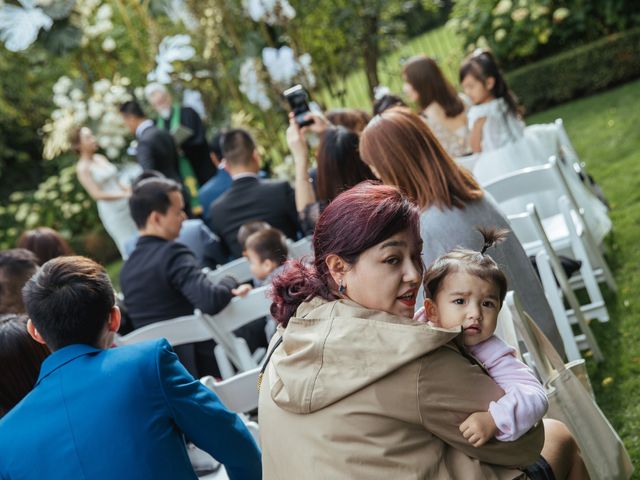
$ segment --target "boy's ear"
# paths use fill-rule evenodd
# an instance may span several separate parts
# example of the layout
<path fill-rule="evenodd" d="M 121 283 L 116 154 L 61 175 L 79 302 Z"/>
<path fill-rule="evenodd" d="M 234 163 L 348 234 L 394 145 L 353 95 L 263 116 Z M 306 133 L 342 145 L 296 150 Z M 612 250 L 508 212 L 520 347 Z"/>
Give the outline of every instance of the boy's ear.
<path fill-rule="evenodd" d="M 438 310 L 436 305 L 433 299 L 427 298 L 424 303 L 425 313 L 427 320 L 439 326 L 439 321 Z"/>

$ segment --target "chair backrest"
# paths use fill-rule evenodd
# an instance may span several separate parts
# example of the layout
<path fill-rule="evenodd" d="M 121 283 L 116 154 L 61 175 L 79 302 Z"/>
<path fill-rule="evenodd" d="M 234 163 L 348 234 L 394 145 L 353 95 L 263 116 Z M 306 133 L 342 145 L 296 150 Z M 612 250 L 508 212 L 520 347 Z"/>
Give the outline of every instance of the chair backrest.
<path fill-rule="evenodd" d="M 212 337 L 209 331 L 198 318 L 195 314 L 174 319 L 154 323 L 135 330 L 124 336 L 116 336 L 115 343 L 119 345 L 125 345 L 164 338 L 173 346 L 175 346 L 202 341 L 211 340 Z"/>
<path fill-rule="evenodd" d="M 312 254 L 313 252 L 312 238 L 309 236 L 293 242 L 288 245 L 289 253 L 289 258 L 294 259 L 298 259 L 304 256 Z"/>
<path fill-rule="evenodd" d="M 209 332 L 210 336 L 215 340 L 218 345 L 216 349 L 223 348 L 226 356 L 238 369 L 245 370 L 256 366 L 256 362 L 252 357 L 245 343 L 232 333 L 239 328 L 255 320 L 269 315 L 272 301 L 266 296 L 271 286 L 265 286 L 252 290 L 245 298 L 236 298 L 231 301 L 228 306 L 216 315 L 208 315 L 195 311 L 202 323 Z"/>
<path fill-rule="evenodd" d="M 238 374 L 226 380 L 217 381 L 211 376 L 201 378 L 202 383 L 216 393 L 224 405 L 229 409 L 238 413 L 245 413 L 256 409 L 258 405 L 258 394 L 257 383 L 260 369 L 259 367 Z"/>
<path fill-rule="evenodd" d="M 219 327 L 225 331 L 230 333 L 256 319 L 269 315 L 272 301 L 267 295 L 270 289 L 270 285 L 268 285 L 251 290 L 245 298 L 234 298 L 227 306 L 227 307 L 215 315 L 205 315 L 209 322 L 213 322 Z"/>
<path fill-rule="evenodd" d="M 224 277 L 229 275 L 235 278 L 240 283 L 244 283 L 249 281 L 252 279 L 252 275 L 249 263 L 246 258 L 242 257 L 220 266 L 214 270 L 205 270 L 208 279 L 213 283 L 217 283 Z"/>
<path fill-rule="evenodd" d="M 565 202 L 569 208 L 578 214 L 580 210 L 561 170 L 556 157 L 550 157 L 548 164 L 526 168 L 512 172 L 482 185 L 485 190 L 489 192 L 500 205 L 502 211 L 506 214 L 518 214 L 526 210 L 528 203 L 535 204 L 541 217 L 545 218 L 564 213 L 562 206 Z"/>

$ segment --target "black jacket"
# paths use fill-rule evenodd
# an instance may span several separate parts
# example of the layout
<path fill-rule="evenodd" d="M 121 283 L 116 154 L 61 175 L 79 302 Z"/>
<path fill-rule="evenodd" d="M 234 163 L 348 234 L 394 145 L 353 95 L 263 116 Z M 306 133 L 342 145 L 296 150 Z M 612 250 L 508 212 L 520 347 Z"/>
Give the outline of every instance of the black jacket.
<path fill-rule="evenodd" d="M 152 236 L 143 236 L 138 239 L 136 247 L 121 269 L 120 280 L 125 304 L 133 327 L 138 328 L 156 322 L 192 314 L 195 308 L 209 314 L 215 314 L 224 308 L 232 299 L 231 289 L 237 287 L 237 283 L 232 277 L 226 277 L 217 285 L 212 284 L 202 272 L 193 253 L 185 246 L 179 243 Z"/>
<path fill-rule="evenodd" d="M 181 178 L 179 174 L 177 153 L 173 138 L 170 133 L 153 125 L 146 128 L 137 139 L 138 143 L 136 156 L 138 162 L 144 170 L 156 170 L 164 174 L 165 176 L 181 183 Z"/>
<path fill-rule="evenodd" d="M 239 258 L 242 254 L 242 249 L 237 240 L 237 232 L 243 224 L 253 221 L 263 221 L 280 230 L 289 238 L 295 240 L 300 229 L 294 191 L 287 181 L 264 180 L 252 177 L 243 177 L 233 181 L 231 187 L 212 204 L 209 211 L 209 220 L 212 231 L 218 235 L 233 258 Z"/>

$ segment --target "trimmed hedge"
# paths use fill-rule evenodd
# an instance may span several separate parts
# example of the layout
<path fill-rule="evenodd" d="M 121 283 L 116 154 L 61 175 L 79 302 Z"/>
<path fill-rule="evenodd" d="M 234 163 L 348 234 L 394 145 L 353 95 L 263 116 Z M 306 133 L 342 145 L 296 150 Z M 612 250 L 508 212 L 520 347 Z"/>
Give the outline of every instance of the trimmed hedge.
<path fill-rule="evenodd" d="M 507 74 L 508 83 L 524 105 L 527 113 L 533 113 L 570 100 L 606 89 L 618 84 L 640 77 L 640 28 L 616 34 L 512 71 Z"/>

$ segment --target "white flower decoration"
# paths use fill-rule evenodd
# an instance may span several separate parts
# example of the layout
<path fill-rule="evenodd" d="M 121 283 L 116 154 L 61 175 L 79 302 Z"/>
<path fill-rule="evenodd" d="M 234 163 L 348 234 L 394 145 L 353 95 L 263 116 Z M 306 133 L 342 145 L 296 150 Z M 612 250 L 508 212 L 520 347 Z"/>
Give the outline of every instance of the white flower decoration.
<path fill-rule="evenodd" d="M 243 3 L 245 10 L 252 19 L 257 22 L 264 21 L 270 25 L 274 25 L 282 21 L 292 20 L 295 17 L 296 11 L 287 0 L 244 0 Z"/>
<path fill-rule="evenodd" d="M 259 61 L 255 58 L 248 58 L 242 63 L 240 70 L 240 83 L 239 88 L 241 92 L 245 94 L 250 102 L 256 105 L 263 110 L 267 110 L 271 108 L 272 104 L 267 92 L 266 87 L 259 75 L 258 69 L 259 67 Z"/>
<path fill-rule="evenodd" d="M 176 61 L 185 61 L 191 59 L 196 53 L 194 48 L 190 44 L 192 38 L 188 35 L 177 35 L 165 37 L 160 43 L 156 57 L 156 67 L 154 71 L 150 72 L 147 76 L 147 80 L 151 82 L 154 81 L 160 83 L 167 84 L 171 82 L 170 74 L 174 71 L 172 63 Z"/>
<path fill-rule="evenodd" d="M 11 51 L 16 52 L 24 50 L 35 42 L 41 29 L 49 30 L 53 26 L 53 21 L 41 8 L 37 8 L 34 0 L 19 0 L 21 7 L 8 4 L 4 4 L 0 5 L 0 38 L 4 43 L 6 48 Z"/>

